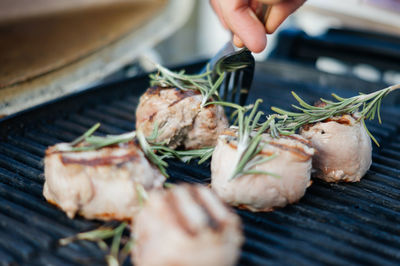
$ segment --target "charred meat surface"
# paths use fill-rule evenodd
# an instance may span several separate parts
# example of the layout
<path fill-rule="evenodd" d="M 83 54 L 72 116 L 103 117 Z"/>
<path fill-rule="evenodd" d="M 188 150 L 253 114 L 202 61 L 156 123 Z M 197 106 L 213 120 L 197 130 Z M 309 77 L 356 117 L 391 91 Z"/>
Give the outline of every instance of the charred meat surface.
<path fill-rule="evenodd" d="M 315 170 L 314 176 L 329 182 L 337 182 L 341 181 L 350 182 L 357 182 L 363 177 L 369 168 L 372 162 L 372 150 L 371 141 L 362 123 L 357 118 L 350 115 L 343 115 L 343 116 L 331 118 L 325 121 L 303 127 L 300 131 L 301 135 L 310 141 L 317 152 L 313 159 L 313 167 Z"/>
<path fill-rule="evenodd" d="M 276 155 L 272 160 L 254 166 L 253 170 L 271 173 L 275 176 L 264 174 L 246 174 L 233 178 L 231 177 L 234 170 L 234 162 L 237 162 L 239 154 L 236 134 L 229 131 L 220 135 L 212 157 L 211 167 L 212 179 L 211 184 L 214 191 L 228 204 L 253 211 L 271 211 L 278 207 L 283 207 L 289 204 L 296 202 L 304 195 L 307 188 L 310 184 L 310 177 L 312 165 L 312 158 L 314 151 L 309 142 L 300 136 L 295 134 L 278 138 L 273 138 L 268 134 L 263 134 L 261 144 L 263 147 L 260 153 L 266 156 Z"/>
<path fill-rule="evenodd" d="M 69 152 L 60 152 L 58 148 L 63 143 L 47 148 L 45 158 L 45 181 L 43 194 L 47 201 L 56 205 L 66 212 L 71 219 L 78 213 L 88 219 L 115 220 L 130 220 L 139 209 L 140 197 L 138 190 L 138 185 L 147 190 L 161 188 L 165 179 L 158 169 L 152 166 L 136 143 L 132 141 L 91 151 Z"/>
<path fill-rule="evenodd" d="M 217 105 L 209 105 L 205 107 L 201 107 L 202 95 L 192 90 L 183 91 L 175 88 L 168 88 L 154 87 L 149 89 L 141 97 L 136 113 L 136 128 L 141 130 L 147 136 L 151 135 L 156 124 L 158 127 L 159 134 L 156 142 L 164 142 L 171 148 L 182 147 L 186 149 L 196 149 L 204 147 L 214 146 L 216 142 L 218 134 L 228 127 L 228 122 L 222 107 Z"/>
<path fill-rule="evenodd" d="M 197 266 L 209 265 L 222 266 L 234 265 L 240 255 L 240 247 L 243 241 L 240 220 L 238 216 L 226 207 L 214 193 L 206 187 L 198 185 L 178 185 L 161 193 L 150 193 L 150 197 L 134 222 L 133 231 L 135 242 L 132 254 L 133 265 L 144 265 L 148 266 L 159 265 L 172 266 L 176 265 Z"/>

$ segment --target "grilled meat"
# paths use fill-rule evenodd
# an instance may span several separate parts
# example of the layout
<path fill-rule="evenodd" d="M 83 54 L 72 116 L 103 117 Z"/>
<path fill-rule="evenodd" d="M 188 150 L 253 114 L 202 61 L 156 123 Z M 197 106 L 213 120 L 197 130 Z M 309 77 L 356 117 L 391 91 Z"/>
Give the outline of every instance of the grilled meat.
<path fill-rule="evenodd" d="M 156 265 L 173 266 L 178 265 L 193 266 L 214 265 L 219 266 L 234 265 L 239 255 L 243 239 L 239 217 L 225 206 L 208 188 L 198 185 L 178 185 L 161 193 L 151 193 L 149 199 L 144 207 L 138 215 L 133 227 L 133 232 L 135 243 L 132 254 L 134 265 L 144 265 L 149 266 Z"/>
<path fill-rule="evenodd" d="M 357 121 L 357 116 L 347 115 L 331 118 L 325 121 L 303 127 L 300 131 L 301 135 L 310 141 L 317 151 L 313 159 L 313 167 L 315 170 L 314 176 L 329 182 L 337 182 L 341 181 L 350 182 L 357 182 L 363 177 L 371 165 L 372 159 L 371 160 L 372 152 L 371 141 L 365 129 L 360 121 Z"/>
<path fill-rule="evenodd" d="M 143 153 L 136 143 L 129 142 L 122 144 L 106 147 L 92 151 L 70 152 L 60 152 L 58 147 L 66 144 L 60 144 L 50 147 L 46 150 L 45 163 L 45 181 L 43 194 L 48 201 L 58 206 L 72 219 L 77 212 L 88 219 L 97 219 L 108 220 L 112 219 L 123 220 L 130 220 L 139 208 L 138 186 L 142 186 L 146 190 L 161 188 L 165 178 L 145 157 Z"/>
<path fill-rule="evenodd" d="M 154 87 L 148 89 L 145 94 L 141 96 L 139 105 L 136 111 L 136 128 L 141 130 L 145 136 L 150 136 L 157 123 L 159 130 L 159 135 L 156 142 L 164 142 L 171 148 L 176 148 L 181 146 L 186 149 L 196 149 L 215 145 L 218 134 L 228 127 L 228 122 L 221 106 L 211 105 L 201 108 L 200 105 L 203 97 L 198 93 L 192 90 L 185 91 L 174 88 L 168 88 Z"/>
<path fill-rule="evenodd" d="M 275 154 L 276 157 L 269 161 L 254 166 L 251 170 L 265 171 L 279 176 L 279 177 L 263 174 L 247 174 L 231 179 L 234 169 L 234 163 L 238 161 L 237 138 L 236 132 L 228 131 L 219 136 L 218 142 L 213 154 L 211 163 L 212 181 L 212 189 L 228 204 L 253 211 L 270 211 L 277 207 L 283 207 L 299 200 L 304 194 L 307 188 L 310 184 L 310 177 L 312 164 L 311 160 L 314 150 L 310 145 L 308 141 L 298 135 L 284 136 L 277 138 L 273 138 L 268 134 L 262 134 L 262 141 L 263 147 L 261 154 L 268 156 Z"/>

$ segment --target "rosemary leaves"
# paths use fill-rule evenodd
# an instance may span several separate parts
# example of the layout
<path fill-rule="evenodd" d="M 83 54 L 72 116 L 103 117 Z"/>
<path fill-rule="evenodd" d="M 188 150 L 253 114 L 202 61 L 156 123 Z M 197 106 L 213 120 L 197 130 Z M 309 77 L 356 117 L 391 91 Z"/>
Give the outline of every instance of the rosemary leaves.
<path fill-rule="evenodd" d="M 378 142 L 376 140 L 368 130 L 365 125 L 364 120 L 368 119 L 372 120 L 377 116 L 380 124 L 381 123 L 380 110 L 382 99 L 390 93 L 400 88 L 400 84 L 399 84 L 368 94 L 363 94 L 349 98 L 342 98 L 333 93 L 332 96 L 337 100 L 336 102 L 322 99 L 323 105 L 319 106 L 313 106 L 307 103 L 299 97 L 296 93 L 292 92 L 295 99 L 296 99 L 300 106 L 292 105 L 292 106 L 301 112 L 291 112 L 273 106 L 271 109 L 285 118 L 280 120 L 277 124 L 281 131 L 294 132 L 304 125 L 319 122 L 335 116 L 358 113 L 360 117 L 359 119 L 364 125 L 371 139 L 379 146 Z"/>
<path fill-rule="evenodd" d="M 212 77 L 212 72 L 207 65 L 207 71 L 204 73 L 191 75 L 187 74 L 183 71 L 178 72 L 174 72 L 156 63 L 155 66 L 158 71 L 156 74 L 149 75 L 151 82 L 150 81 L 151 86 L 171 87 L 175 87 L 185 91 L 188 90 L 195 90 L 200 92 L 202 96 L 202 101 L 200 106 L 203 107 L 211 100 L 220 100 L 218 89 L 222 83 L 225 77 L 226 73 L 224 72 L 218 72 L 215 82 L 213 82 Z M 233 72 L 246 66 L 241 63 L 237 64 L 231 64 L 229 68 L 225 70 L 228 72 Z"/>
<path fill-rule="evenodd" d="M 219 98 L 217 90 L 221 84 L 224 78 L 225 74 L 223 73 L 221 74 L 215 83 L 212 82 L 211 77 L 212 72 L 209 70 L 202 74 L 194 75 L 189 75 L 184 73 L 184 71 L 174 72 L 156 63 L 156 67 L 158 71 L 156 74 L 149 75 L 151 80 L 150 84 L 152 86 L 171 87 L 175 87 L 185 91 L 188 90 L 195 90 L 200 92 L 202 96 L 202 100 L 201 107 L 204 107 L 207 102 L 213 97 Z"/>
<path fill-rule="evenodd" d="M 257 171 L 252 169 L 257 165 L 269 161 L 275 158 L 275 155 L 267 156 L 260 153 L 263 148 L 262 134 L 268 130 L 273 134 L 279 134 L 280 129 L 275 127 L 275 119 L 277 115 L 268 116 L 267 121 L 260 123 L 261 118 L 265 114 L 261 111 L 258 111 L 258 107 L 262 103 L 262 99 L 258 99 L 253 106 L 247 106 L 243 107 L 232 103 L 219 102 L 218 104 L 237 109 L 233 114 L 237 116 L 237 118 L 234 124 L 238 124 L 235 128 L 237 131 L 237 154 L 238 152 L 237 160 L 234 164 L 235 168 L 229 180 L 231 180 L 240 176 L 248 174 L 262 174 L 276 176 L 272 173 L 264 171 Z M 249 116 L 244 114 L 249 111 L 250 111 Z"/>
<path fill-rule="evenodd" d="M 76 152 L 97 150 L 106 147 L 118 144 L 126 143 L 131 141 L 138 140 L 140 146 L 142 150 L 146 156 L 152 163 L 158 167 L 162 174 L 166 177 L 169 177 L 165 168 L 169 165 L 162 159 L 164 158 L 159 156 L 154 152 L 154 148 L 150 145 L 148 141 L 140 131 L 135 132 L 135 131 L 126 133 L 119 135 L 108 135 L 103 137 L 99 136 L 92 136 L 100 126 L 100 123 L 97 123 L 81 136 L 75 140 L 69 143 L 64 143 L 56 145 L 59 152 Z M 155 138 L 154 134 L 158 134 L 156 130 L 149 139 Z"/>
<path fill-rule="evenodd" d="M 57 150 L 61 152 L 74 152 L 96 150 L 105 147 L 109 146 L 128 142 L 133 140 L 136 136 L 136 132 L 129 132 L 124 134 L 118 135 L 109 135 L 104 137 L 98 136 L 92 136 L 97 130 L 100 126 L 100 123 L 97 123 L 93 126 L 82 135 L 73 141 L 69 143 L 64 143 L 57 145 Z"/>
<path fill-rule="evenodd" d="M 152 147 L 155 151 L 160 154 L 162 158 L 176 158 L 185 163 L 187 163 L 195 159 L 199 159 L 198 164 L 202 164 L 203 163 L 211 157 L 214 150 L 214 147 L 206 147 L 197 149 L 187 150 L 174 150 L 163 145 L 159 144 L 153 144 Z"/>
<path fill-rule="evenodd" d="M 67 245 L 75 241 L 82 240 L 96 242 L 99 247 L 104 251 L 108 253 L 106 257 L 107 264 L 110 266 L 114 266 L 123 265 L 132 248 L 134 241 L 131 237 L 124 237 L 123 234 L 124 231 L 127 227 L 127 223 L 124 222 L 116 227 L 108 226 L 107 225 L 99 227 L 99 228 L 91 231 L 80 233 L 74 236 L 65 238 L 59 240 L 59 245 Z M 112 239 L 110 247 L 105 240 Z"/>

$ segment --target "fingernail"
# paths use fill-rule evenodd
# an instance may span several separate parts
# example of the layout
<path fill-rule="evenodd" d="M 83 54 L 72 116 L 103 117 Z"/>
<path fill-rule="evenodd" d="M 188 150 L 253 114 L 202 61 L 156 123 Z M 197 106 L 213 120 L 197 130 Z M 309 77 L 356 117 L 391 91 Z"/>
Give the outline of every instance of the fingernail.
<path fill-rule="evenodd" d="M 236 46 L 240 48 L 244 47 L 244 44 L 240 38 L 236 35 L 234 35 L 233 38 L 233 42 L 235 45 Z"/>
<path fill-rule="evenodd" d="M 253 10 L 249 8 L 248 10 L 249 14 L 253 19 L 258 20 L 257 16 L 256 15 L 253 11 Z"/>

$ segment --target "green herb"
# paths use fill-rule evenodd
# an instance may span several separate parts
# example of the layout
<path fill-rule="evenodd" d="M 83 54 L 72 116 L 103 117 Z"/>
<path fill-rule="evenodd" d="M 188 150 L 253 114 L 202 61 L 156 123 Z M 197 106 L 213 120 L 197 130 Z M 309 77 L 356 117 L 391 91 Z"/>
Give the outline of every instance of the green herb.
<path fill-rule="evenodd" d="M 151 86 L 171 87 L 175 87 L 185 91 L 190 90 L 195 90 L 200 92 L 202 96 L 202 101 L 200 106 L 202 107 L 206 106 L 206 105 L 209 100 L 214 98 L 219 100 L 218 89 L 222 83 L 225 77 L 226 72 L 231 72 L 244 67 L 243 64 L 233 64 L 227 69 L 223 72 L 218 72 L 215 82 L 213 82 L 212 76 L 212 72 L 207 65 L 207 70 L 204 74 L 191 75 L 185 74 L 185 71 L 174 72 L 158 64 L 154 64 L 157 69 L 159 71 L 155 74 L 150 75 L 151 83 L 150 81 Z"/>
<path fill-rule="evenodd" d="M 154 152 L 155 148 L 149 144 L 144 135 L 141 131 L 137 131 L 137 139 L 143 151 L 148 159 L 154 164 L 158 167 L 161 172 L 165 177 L 169 177 L 166 170 L 166 167 L 168 167 L 168 163 L 163 160 L 165 159 L 161 156 L 159 156 Z"/>
<path fill-rule="evenodd" d="M 193 159 L 200 159 L 198 163 L 199 165 L 211 157 L 214 147 L 206 147 L 198 149 L 180 151 L 182 150 L 175 150 L 170 148 L 163 143 L 158 143 L 154 141 L 158 138 L 159 131 L 158 128 L 158 123 L 159 122 L 155 121 L 153 130 L 151 136 L 147 137 L 146 139 L 150 148 L 158 154 L 160 154 L 159 158 L 162 160 L 168 158 L 177 158 L 183 162 L 187 163 Z"/>
<path fill-rule="evenodd" d="M 118 265 L 122 265 L 125 260 L 129 254 L 133 244 L 133 238 L 123 238 L 123 234 L 124 230 L 127 226 L 125 222 L 114 228 L 107 226 L 103 226 L 97 229 L 91 231 L 80 233 L 74 236 L 65 238 L 59 240 L 60 245 L 67 245 L 74 241 L 81 240 L 85 240 L 89 241 L 96 242 L 103 251 L 108 252 L 108 255 L 106 255 L 106 261 L 109 266 Z M 111 247 L 107 246 L 106 239 L 112 239 Z M 121 250 L 120 248 L 122 242 L 125 242 Z"/>
<path fill-rule="evenodd" d="M 169 165 L 163 160 L 163 157 L 159 156 L 154 153 L 154 149 L 148 142 L 141 131 L 134 131 L 119 135 L 110 135 L 103 137 L 97 136 L 93 136 L 94 132 L 99 128 L 100 124 L 98 123 L 95 125 L 82 135 L 75 140 L 69 143 L 65 143 L 57 145 L 58 151 L 63 152 L 76 152 L 96 150 L 109 146 L 117 144 L 126 143 L 132 141 L 136 138 L 137 139 L 142 150 L 148 159 L 158 167 L 161 172 L 164 176 L 169 177 L 166 171 L 166 167 Z M 156 126 L 151 137 L 156 138 L 158 133 L 158 127 Z M 81 146 L 77 146 L 78 144 L 82 144 Z"/>
<path fill-rule="evenodd" d="M 97 123 L 93 126 L 87 131 L 82 135 L 70 143 L 71 146 L 75 146 L 82 142 L 83 141 L 87 138 L 91 136 L 100 126 L 100 123 Z"/>
<path fill-rule="evenodd" d="M 137 183 L 135 187 L 136 189 L 137 197 L 139 202 L 139 206 L 143 206 L 144 204 L 148 199 L 148 195 L 146 191 L 143 186 L 139 183 Z"/>
<path fill-rule="evenodd" d="M 199 159 L 198 164 L 201 164 L 208 160 L 212 155 L 215 147 L 206 147 L 198 149 L 183 151 L 176 151 L 176 152 L 181 160 L 184 162 L 188 162 L 192 160 L 193 159 Z"/>
<path fill-rule="evenodd" d="M 237 117 L 234 124 L 237 124 L 238 143 L 237 147 L 238 159 L 234 164 L 235 168 L 231 177 L 230 180 L 248 174 L 262 174 L 276 176 L 275 174 L 263 171 L 251 170 L 257 165 L 266 162 L 275 158 L 275 155 L 267 156 L 260 154 L 263 148 L 262 133 L 266 132 L 267 128 L 272 136 L 278 137 L 280 130 L 275 125 L 275 119 L 277 115 L 268 116 L 267 121 L 260 123 L 261 117 L 265 114 L 261 111 L 257 111 L 262 100 L 258 99 L 254 105 L 243 107 L 232 103 L 218 102 L 220 105 L 237 109 L 232 114 Z M 249 115 L 245 115 L 247 111 L 251 111 Z M 213 104 L 217 102 L 212 102 L 208 104 Z"/>
<path fill-rule="evenodd" d="M 255 174 L 254 170 L 250 170 L 256 166 L 256 165 L 264 163 L 273 159 L 276 157 L 275 154 L 269 156 L 261 155 L 260 154 L 263 148 L 262 134 L 270 127 L 275 118 L 272 116 L 268 117 L 267 121 L 261 124 L 261 125 L 254 133 L 254 126 L 257 125 L 257 121 L 255 120 L 250 124 L 251 119 L 251 115 L 244 117 L 239 111 L 238 123 L 239 121 L 239 128 L 238 126 L 239 136 L 238 146 L 237 148 L 239 155 L 237 164 L 235 169 L 231 177 L 233 179 L 240 176 L 253 173 Z M 269 172 L 263 171 L 257 171 L 257 174 L 261 174 L 277 176 Z"/>
<path fill-rule="evenodd" d="M 119 135 L 110 135 L 103 137 L 97 136 L 93 136 L 96 130 L 100 127 L 100 123 L 97 123 L 81 136 L 69 143 L 65 143 L 57 145 L 58 151 L 63 152 L 71 152 L 88 151 L 100 149 L 109 146 L 128 142 L 133 140 L 136 136 L 136 132 L 131 132 Z M 79 146 L 78 144 L 83 144 Z"/>
<path fill-rule="evenodd" d="M 301 112 L 291 112 L 275 107 L 270 108 L 278 114 L 284 115 L 285 119 L 281 119 L 277 124 L 277 126 L 281 131 L 294 132 L 304 125 L 323 121 L 329 118 L 346 114 L 351 114 L 358 113 L 360 116 L 359 120 L 362 122 L 372 140 L 379 146 L 379 144 L 366 127 L 364 120 L 366 119 L 373 120 L 377 114 L 379 123 L 381 123 L 380 108 L 382 99 L 391 92 L 400 88 L 400 84 L 399 84 L 368 94 L 363 94 L 349 98 L 342 98 L 333 93 L 332 95 L 337 101 L 335 102 L 323 99 L 320 100 L 325 104 L 322 106 L 313 106 L 307 103 L 299 97 L 296 93 L 292 92 L 293 95 L 298 102 L 300 106 L 292 105 L 292 106 Z"/>
<path fill-rule="evenodd" d="M 185 163 L 186 163 L 194 159 L 199 159 L 198 164 L 201 164 L 207 160 L 211 157 L 214 150 L 214 147 L 206 147 L 198 149 L 188 150 L 174 150 L 163 145 L 156 144 L 152 144 L 151 147 L 160 154 L 162 158 L 176 158 L 180 160 Z"/>
<path fill-rule="evenodd" d="M 190 90 L 195 90 L 200 92 L 202 96 L 202 100 L 201 107 L 213 96 L 218 97 L 217 89 L 223 80 L 224 74 L 220 76 L 220 77 L 214 85 L 210 77 L 212 72 L 209 70 L 202 74 L 194 75 L 189 75 L 182 71 L 178 72 L 174 72 L 158 64 L 154 64 L 157 69 L 159 71 L 155 74 L 150 75 L 151 83 L 150 81 L 151 86 L 171 87 L 175 87 L 185 91 Z"/>
<path fill-rule="evenodd" d="M 166 182 L 163 184 L 164 188 L 169 189 L 174 187 L 176 185 L 171 183 Z"/>

